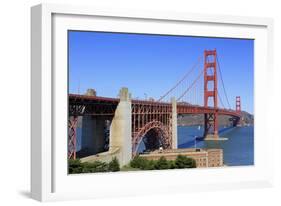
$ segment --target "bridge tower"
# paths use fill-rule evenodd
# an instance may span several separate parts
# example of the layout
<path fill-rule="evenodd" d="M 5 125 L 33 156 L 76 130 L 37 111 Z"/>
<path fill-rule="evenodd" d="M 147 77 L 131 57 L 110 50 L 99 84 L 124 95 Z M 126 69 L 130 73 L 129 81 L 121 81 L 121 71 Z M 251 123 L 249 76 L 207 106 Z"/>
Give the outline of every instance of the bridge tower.
<path fill-rule="evenodd" d="M 240 115 L 241 115 L 241 100 L 240 96 L 236 96 L 236 102 L 235 100 L 236 104 L 236 113 Z M 242 117 L 238 118 L 234 118 L 233 125 L 233 126 L 237 127 L 235 126 L 240 125 L 241 121 L 240 121 Z"/>
<path fill-rule="evenodd" d="M 241 113 L 241 100 L 240 96 L 236 96 L 236 111 L 237 113 Z"/>
<path fill-rule="evenodd" d="M 217 95 L 218 91 L 217 88 L 217 55 L 216 50 L 205 50 L 204 53 L 204 107 L 214 107 L 214 109 L 213 113 L 204 114 L 204 137 L 208 139 L 218 139 L 218 106 Z M 211 101 L 208 100 L 211 99 Z"/>

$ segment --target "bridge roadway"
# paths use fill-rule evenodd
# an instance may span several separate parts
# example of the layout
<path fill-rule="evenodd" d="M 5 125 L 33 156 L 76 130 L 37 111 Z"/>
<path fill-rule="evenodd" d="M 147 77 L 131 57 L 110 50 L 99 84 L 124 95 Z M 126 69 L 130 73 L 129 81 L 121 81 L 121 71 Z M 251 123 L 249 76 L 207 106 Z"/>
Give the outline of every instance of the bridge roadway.
<path fill-rule="evenodd" d="M 73 94 L 69 94 L 69 116 L 97 115 L 108 115 L 113 116 L 116 108 L 119 102 L 119 98 L 112 98 L 106 97 L 92 96 Z M 185 103 L 181 103 L 177 102 L 177 114 L 205 114 L 214 113 L 214 107 L 207 107 L 192 105 Z M 172 103 L 143 100 L 132 99 L 132 106 L 137 105 L 159 107 L 172 107 Z M 220 108 L 216 108 L 219 115 L 226 115 L 231 116 L 239 119 L 242 115 L 234 110 Z"/>

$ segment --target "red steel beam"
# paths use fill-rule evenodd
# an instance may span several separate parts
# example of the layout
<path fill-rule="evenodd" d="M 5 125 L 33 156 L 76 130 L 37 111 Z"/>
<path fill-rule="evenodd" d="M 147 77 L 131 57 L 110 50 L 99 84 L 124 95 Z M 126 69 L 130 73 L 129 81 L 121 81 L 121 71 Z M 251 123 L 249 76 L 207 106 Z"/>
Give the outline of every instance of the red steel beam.
<path fill-rule="evenodd" d="M 109 102 L 118 104 L 119 100 L 118 98 L 97 97 L 91 96 L 82 95 L 70 94 L 69 97 L 70 99 L 69 103 L 72 104 L 79 104 L 81 100 L 82 101 L 87 100 L 87 104 L 95 103 L 96 104 L 105 104 L 109 103 Z M 214 112 L 215 108 L 207 106 L 207 107 L 185 104 L 178 103 L 177 106 L 177 113 L 180 114 L 201 114 L 210 113 Z M 167 108 L 171 106 L 171 104 L 172 103 L 141 100 L 132 100 L 132 105 L 136 105 L 137 104 L 150 110 L 155 106 L 161 106 L 165 108 Z M 217 107 L 216 111 L 221 115 L 228 115 L 237 117 L 241 117 L 238 111 L 230 110 L 219 108 Z M 150 111 L 151 115 L 154 111 Z"/>
<path fill-rule="evenodd" d="M 205 50 L 204 53 L 204 108 L 210 107 L 209 106 L 209 101 L 210 97 L 213 104 L 213 110 L 209 112 L 211 113 L 206 113 L 204 112 L 205 125 L 204 136 L 205 136 L 210 133 L 211 133 L 217 136 L 218 134 L 218 109 L 217 92 L 218 94 L 217 85 L 217 75 L 216 50 Z M 210 82 L 212 87 L 213 88 L 209 88 Z M 213 129 L 211 132 L 211 128 Z"/>

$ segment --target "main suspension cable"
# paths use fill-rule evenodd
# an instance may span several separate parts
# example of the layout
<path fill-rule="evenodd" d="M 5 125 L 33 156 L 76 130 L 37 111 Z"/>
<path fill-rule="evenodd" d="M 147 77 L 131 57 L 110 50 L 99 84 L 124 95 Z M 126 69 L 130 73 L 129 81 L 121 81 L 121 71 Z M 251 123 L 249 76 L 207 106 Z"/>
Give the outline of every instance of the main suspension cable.
<path fill-rule="evenodd" d="M 161 101 L 163 99 L 177 87 L 188 77 L 197 66 L 201 60 L 202 58 L 202 56 L 199 56 L 198 60 L 196 62 L 192 67 L 191 70 L 188 71 L 183 77 L 180 81 L 178 81 L 176 85 L 171 88 L 171 89 L 158 99 L 158 101 Z"/>

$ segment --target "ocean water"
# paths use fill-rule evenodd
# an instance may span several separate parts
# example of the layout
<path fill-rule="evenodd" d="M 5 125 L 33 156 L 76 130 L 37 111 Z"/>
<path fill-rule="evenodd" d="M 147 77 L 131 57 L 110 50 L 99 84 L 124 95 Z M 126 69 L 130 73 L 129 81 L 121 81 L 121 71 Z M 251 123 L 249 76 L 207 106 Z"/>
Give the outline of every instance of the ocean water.
<path fill-rule="evenodd" d="M 178 126 L 178 148 L 195 148 L 193 147 L 202 148 L 219 148 L 223 149 L 224 159 L 224 164 L 229 166 L 252 165 L 254 164 L 254 127 L 252 126 L 245 127 L 225 128 L 220 128 L 219 136 L 226 138 L 229 140 L 221 141 L 213 141 L 195 140 L 195 136 L 203 136 L 203 127 L 199 128 L 198 126 Z"/>
<path fill-rule="evenodd" d="M 224 159 L 224 164 L 229 166 L 252 165 L 254 164 L 254 127 L 252 126 L 245 127 L 225 128 L 220 128 L 219 137 L 229 138 L 225 141 L 213 141 L 195 140 L 199 135 L 199 137 L 203 135 L 203 127 L 193 126 L 178 126 L 178 148 L 219 148 L 223 149 Z M 82 132 L 81 128 L 77 128 L 77 151 L 81 150 L 81 136 Z M 138 151 L 144 151 L 145 147 L 143 142 L 141 142 Z"/>

